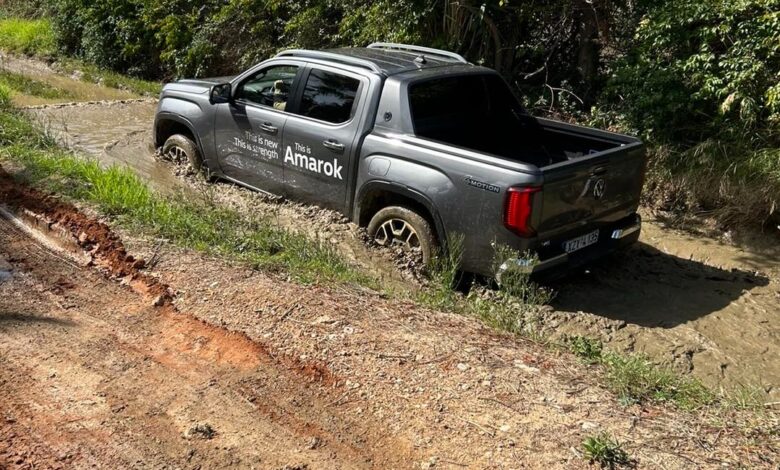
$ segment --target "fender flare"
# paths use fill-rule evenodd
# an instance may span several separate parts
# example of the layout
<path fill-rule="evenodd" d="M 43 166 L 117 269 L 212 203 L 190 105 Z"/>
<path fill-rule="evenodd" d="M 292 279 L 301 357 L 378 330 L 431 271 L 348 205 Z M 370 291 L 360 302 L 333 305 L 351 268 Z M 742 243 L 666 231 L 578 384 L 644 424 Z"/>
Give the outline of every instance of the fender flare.
<path fill-rule="evenodd" d="M 158 142 L 157 137 L 159 122 L 164 120 L 173 121 L 186 127 L 194 138 L 202 157 L 205 159 L 206 157 L 199 134 L 195 132 L 194 127 L 190 121 L 181 115 L 163 111 L 158 113 L 155 117 L 154 126 L 154 140 L 155 146 L 162 146 L 165 142 Z"/>
<path fill-rule="evenodd" d="M 381 180 L 372 180 L 363 184 L 358 192 L 354 208 L 354 219 L 357 224 L 360 220 L 361 208 L 366 197 L 369 193 L 376 192 L 382 192 L 394 194 L 411 199 L 424 207 L 432 217 L 436 233 L 442 246 L 446 246 L 446 233 L 441 216 L 434 203 L 424 194 L 414 189 L 402 184 Z"/>

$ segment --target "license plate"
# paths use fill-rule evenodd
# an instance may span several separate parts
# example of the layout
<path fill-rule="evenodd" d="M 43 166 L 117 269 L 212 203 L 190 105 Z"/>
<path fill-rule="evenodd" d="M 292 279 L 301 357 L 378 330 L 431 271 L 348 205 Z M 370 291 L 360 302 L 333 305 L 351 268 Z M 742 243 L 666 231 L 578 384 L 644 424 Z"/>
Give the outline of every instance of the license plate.
<path fill-rule="evenodd" d="M 564 242 L 563 247 L 565 252 L 570 253 L 584 248 L 594 244 L 598 241 L 599 235 L 599 230 L 594 231 L 586 234 L 576 238 Z"/>

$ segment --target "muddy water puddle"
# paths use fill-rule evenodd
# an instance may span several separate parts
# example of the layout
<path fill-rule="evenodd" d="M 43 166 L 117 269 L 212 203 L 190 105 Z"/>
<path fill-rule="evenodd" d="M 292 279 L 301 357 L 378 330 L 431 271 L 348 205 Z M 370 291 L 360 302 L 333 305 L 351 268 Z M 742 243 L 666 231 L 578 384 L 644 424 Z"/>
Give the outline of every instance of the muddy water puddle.
<path fill-rule="evenodd" d="M 146 180 L 151 186 L 160 191 L 166 192 L 183 187 L 182 181 L 173 175 L 169 166 L 155 159 L 152 138 L 152 126 L 156 104 L 153 100 L 141 101 L 112 102 L 96 103 L 80 103 L 64 106 L 53 106 L 26 110 L 39 124 L 45 130 L 64 146 L 84 152 L 97 158 L 107 166 L 114 165 L 130 167 Z"/>

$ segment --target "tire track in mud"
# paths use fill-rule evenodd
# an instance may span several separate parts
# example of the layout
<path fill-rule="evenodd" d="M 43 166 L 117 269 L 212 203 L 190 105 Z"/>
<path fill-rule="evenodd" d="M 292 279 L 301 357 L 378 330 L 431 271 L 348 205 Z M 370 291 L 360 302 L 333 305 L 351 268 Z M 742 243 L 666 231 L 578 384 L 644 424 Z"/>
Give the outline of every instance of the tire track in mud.
<path fill-rule="evenodd" d="M 102 224 L 88 219 L 66 205 L 27 188 L 11 189 L 7 175 L 0 174 L 0 200 L 39 210 L 48 216 L 47 225 L 65 227 L 72 233 L 88 234 L 77 239 L 83 246 L 100 246 L 93 258 L 104 274 L 121 282 L 112 282 L 44 247 L 9 222 L 0 221 L 0 255 L 13 267 L 11 280 L 0 285 L 4 290 L 0 304 L 0 331 L 6 339 L 0 347 L 0 357 L 9 364 L 0 371 L 1 381 L 17 383 L 21 376 L 33 377 L 30 383 L 4 389 L 0 401 L 23 396 L 30 405 L 27 413 L 7 403 L 1 407 L 24 420 L 28 429 L 22 434 L 53 445 L 55 450 L 38 449 L 12 431 L 0 445 L 0 455 L 8 455 L 11 467 L 49 459 L 51 454 L 64 455 L 66 464 L 132 465 L 139 462 L 155 466 L 171 462 L 185 463 L 184 455 L 210 467 L 220 467 L 227 463 L 277 465 L 308 463 L 320 468 L 364 468 L 378 464 L 387 468 L 403 468 L 413 455 L 408 444 L 376 434 L 367 424 L 342 416 L 330 406 L 342 395 L 340 382 L 325 366 L 276 353 L 241 333 L 227 331 L 177 311 L 169 301 L 155 307 L 152 297 L 167 286 L 139 272 L 118 239 Z M 200 419 L 208 422 L 225 448 L 212 450 L 208 439 L 180 439 Z M 129 294 L 128 276 L 147 286 Z M 79 429 L 71 429 L 72 419 L 80 414 Z M 32 372 L 24 372 L 25 364 L 34 364 Z M 125 456 L 125 443 L 135 450 Z M 43 350 L 34 345 L 39 341 L 47 346 Z M 102 257 L 115 263 L 103 264 Z"/>

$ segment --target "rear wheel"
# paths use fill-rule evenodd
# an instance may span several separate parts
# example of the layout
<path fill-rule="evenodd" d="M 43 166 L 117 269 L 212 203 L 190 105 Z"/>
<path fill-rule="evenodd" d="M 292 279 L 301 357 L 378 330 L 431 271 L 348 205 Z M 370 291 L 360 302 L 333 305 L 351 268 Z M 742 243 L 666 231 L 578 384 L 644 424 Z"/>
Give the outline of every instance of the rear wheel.
<path fill-rule="evenodd" d="M 378 245 L 388 247 L 396 247 L 411 253 L 419 251 L 424 264 L 428 265 L 434 256 L 437 245 L 435 236 L 430 224 L 425 218 L 412 210 L 401 206 L 391 206 L 378 211 L 371 220 L 367 229 L 368 233 Z"/>
<path fill-rule="evenodd" d="M 162 152 L 165 157 L 178 164 L 188 164 L 196 174 L 200 174 L 210 181 L 209 171 L 207 167 L 203 162 L 202 157 L 195 143 L 192 139 L 182 134 L 174 134 L 167 139 L 163 146 Z"/>

